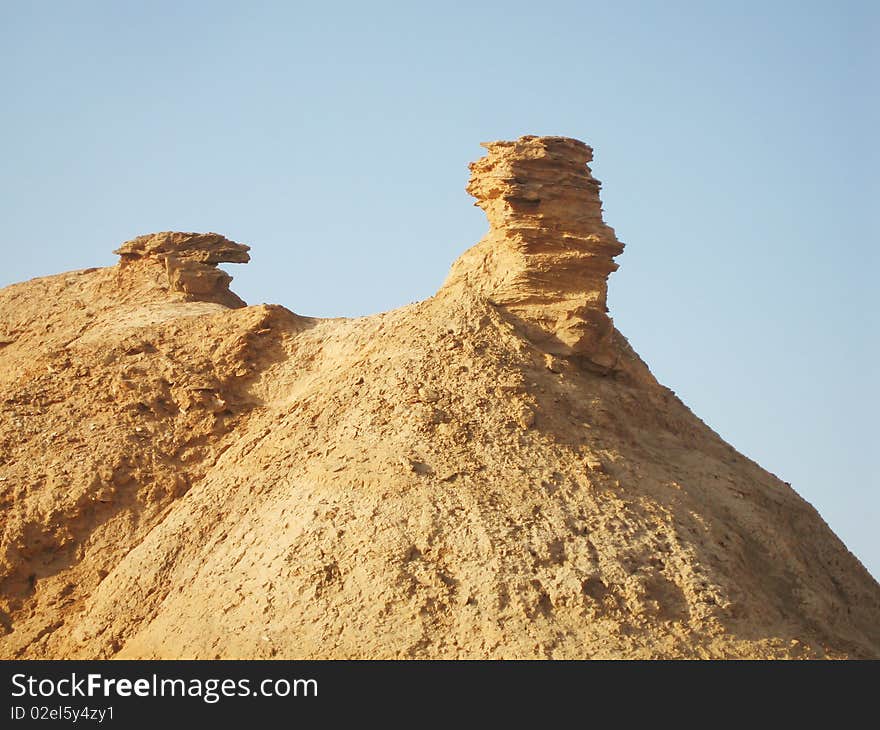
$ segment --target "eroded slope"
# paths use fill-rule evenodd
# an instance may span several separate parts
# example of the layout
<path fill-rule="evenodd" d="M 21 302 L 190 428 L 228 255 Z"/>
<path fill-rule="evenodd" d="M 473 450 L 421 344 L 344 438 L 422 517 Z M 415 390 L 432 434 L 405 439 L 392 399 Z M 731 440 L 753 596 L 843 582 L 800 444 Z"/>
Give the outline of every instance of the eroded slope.
<path fill-rule="evenodd" d="M 492 232 L 456 264 L 444 289 L 423 303 L 355 320 L 310 320 L 273 306 L 244 307 L 228 290 L 228 278 L 203 271 L 183 281 L 168 254 L 211 268 L 225 256 L 243 257 L 226 239 L 174 233 L 139 239 L 138 256 L 119 267 L 35 280 L 0 291 L 0 386 L 5 407 L 0 429 L 3 626 L 0 655 L 32 657 L 769 657 L 880 656 L 880 587 L 793 489 L 732 449 L 654 379 L 605 314 L 605 280 L 621 247 L 603 222 L 585 164 L 589 148 L 572 140 L 530 137 L 489 146 L 489 160 L 474 164 L 471 189 L 491 201 Z"/>

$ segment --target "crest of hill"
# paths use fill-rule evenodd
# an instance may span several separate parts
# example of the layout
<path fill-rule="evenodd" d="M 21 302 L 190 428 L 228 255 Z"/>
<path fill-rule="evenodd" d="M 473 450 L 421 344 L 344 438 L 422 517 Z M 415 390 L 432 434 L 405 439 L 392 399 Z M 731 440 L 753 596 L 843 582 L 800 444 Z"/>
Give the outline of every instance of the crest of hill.
<path fill-rule="evenodd" d="M 603 220 L 589 146 L 566 137 L 528 137 L 485 145 L 488 155 L 472 165 L 468 188 L 488 215 L 490 232 L 456 262 L 440 292 L 426 301 L 370 317 L 326 320 L 299 316 L 278 305 L 248 306 L 229 290 L 230 277 L 216 265 L 248 261 L 248 248 L 215 234 L 160 232 L 122 244 L 119 265 L 37 279 L 0 290 L 0 516 L 0 655 L 4 658 L 416 658 L 880 657 L 880 587 L 810 506 L 787 485 L 727 445 L 654 377 L 616 329 L 606 310 L 607 280 L 623 247 Z"/>

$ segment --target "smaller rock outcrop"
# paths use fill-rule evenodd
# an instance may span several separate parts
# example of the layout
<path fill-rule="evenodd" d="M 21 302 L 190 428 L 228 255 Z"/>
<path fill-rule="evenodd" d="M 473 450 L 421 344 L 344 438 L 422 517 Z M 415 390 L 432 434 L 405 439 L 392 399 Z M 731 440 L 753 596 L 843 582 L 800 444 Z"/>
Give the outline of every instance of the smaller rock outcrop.
<path fill-rule="evenodd" d="M 233 277 L 217 267 L 221 263 L 247 263 L 250 259 L 249 246 L 237 243 L 215 233 L 160 232 L 141 236 L 127 242 L 114 252 L 120 256 L 120 275 L 136 284 L 148 283 L 182 294 L 186 301 L 211 301 L 233 307 L 243 307 L 247 304 L 228 289 Z"/>
<path fill-rule="evenodd" d="M 611 228 L 603 222 L 598 180 L 592 177 L 588 164 L 592 159 L 592 148 L 576 139 L 552 136 L 522 136 L 518 140 L 483 143 L 489 154 L 470 165 L 471 177 L 467 189 L 487 215 L 491 227 L 488 235 L 456 261 L 444 286 L 450 288 L 464 284 L 488 298 L 520 325 L 523 333 L 547 352 L 562 355 L 577 355 L 602 368 L 612 368 L 618 358 L 612 341 L 614 328 L 606 308 L 607 276 L 618 268 L 613 258 L 624 250 Z"/>

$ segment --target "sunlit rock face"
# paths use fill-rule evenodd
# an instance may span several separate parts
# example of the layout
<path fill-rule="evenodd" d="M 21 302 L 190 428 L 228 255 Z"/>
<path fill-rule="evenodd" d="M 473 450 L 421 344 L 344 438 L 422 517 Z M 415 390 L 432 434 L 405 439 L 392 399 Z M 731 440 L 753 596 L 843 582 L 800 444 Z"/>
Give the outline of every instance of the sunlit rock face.
<path fill-rule="evenodd" d="M 179 293 L 185 300 L 214 302 L 233 307 L 245 306 L 245 302 L 228 289 L 233 277 L 217 267 L 221 263 L 247 263 L 250 259 L 248 246 L 234 242 L 216 233 L 161 232 L 141 236 L 125 243 L 114 252 L 120 256 L 119 275 L 122 286 L 142 287 L 147 284 Z"/>
<path fill-rule="evenodd" d="M 592 148 L 575 139 L 550 136 L 525 136 L 515 140 L 483 143 L 489 154 L 470 165 L 471 177 L 466 190 L 478 200 L 476 204 L 486 212 L 491 231 L 454 264 L 444 287 L 468 286 L 481 292 L 520 325 L 525 335 L 551 353 L 584 356 L 599 366 L 612 367 L 616 359 L 612 339 L 613 325 L 606 308 L 607 276 L 618 268 L 613 259 L 624 250 L 611 228 L 603 222 L 598 180 L 592 177 L 588 164 L 592 159 Z"/>

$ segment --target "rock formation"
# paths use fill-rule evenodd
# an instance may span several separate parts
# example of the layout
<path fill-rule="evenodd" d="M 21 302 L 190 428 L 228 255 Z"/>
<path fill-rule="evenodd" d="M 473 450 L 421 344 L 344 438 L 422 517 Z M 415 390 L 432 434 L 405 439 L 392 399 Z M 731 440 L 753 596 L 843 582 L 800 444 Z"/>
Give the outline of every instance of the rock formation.
<path fill-rule="evenodd" d="M 624 249 L 602 217 L 599 181 L 593 178 L 587 163 L 592 160 L 592 148 L 579 141 L 567 138 L 526 136 L 515 141 L 484 143 L 489 155 L 470 165 L 472 176 L 467 189 L 487 215 L 491 229 L 485 238 L 455 263 L 445 286 L 452 287 L 463 283 L 478 290 L 524 326 L 524 333 L 550 353 L 582 355 L 600 367 L 612 367 L 615 361 L 612 320 L 606 315 L 607 276 L 618 268 L 613 258 Z"/>
<path fill-rule="evenodd" d="M 228 289 L 233 277 L 216 267 L 221 263 L 245 263 L 250 260 L 248 246 L 231 241 L 216 233 L 203 233 L 162 232 L 140 236 L 123 244 L 114 252 L 120 256 L 120 286 L 132 285 L 140 286 L 148 282 L 156 286 L 181 293 L 187 301 L 212 301 L 232 307 L 243 307 L 246 303 Z"/>
<path fill-rule="evenodd" d="M 515 142 L 490 142 L 488 156 L 473 165 L 470 189 L 490 217 L 491 233 L 456 263 L 444 288 L 426 301 L 365 318 L 320 320 L 298 316 L 280 306 L 243 306 L 216 263 L 248 261 L 247 248 L 215 234 L 163 233 L 123 244 L 118 265 L 37 279 L 0 290 L 0 658 L 433 658 L 880 657 L 880 587 L 813 509 L 784 482 L 734 450 L 656 380 L 605 315 L 606 280 L 622 247 L 601 219 L 597 185 L 586 167 L 591 150 L 580 142 L 556 137 L 525 137 Z"/>

